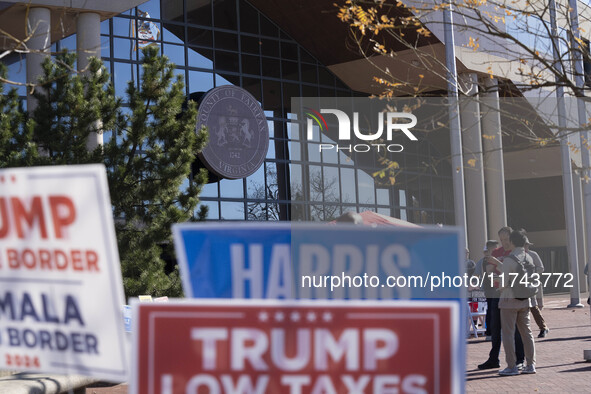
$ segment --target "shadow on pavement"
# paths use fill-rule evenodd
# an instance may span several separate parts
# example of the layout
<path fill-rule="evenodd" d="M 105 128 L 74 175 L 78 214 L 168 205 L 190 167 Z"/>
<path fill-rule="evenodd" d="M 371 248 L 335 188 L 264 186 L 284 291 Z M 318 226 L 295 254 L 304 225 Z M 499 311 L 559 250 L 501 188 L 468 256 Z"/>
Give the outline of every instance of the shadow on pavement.
<path fill-rule="evenodd" d="M 553 338 L 549 338 L 547 337 L 542 339 L 542 338 L 536 340 L 536 342 L 558 342 L 562 341 L 583 340 L 591 340 L 591 336 L 580 336 L 576 337 L 571 337 Z"/>
<path fill-rule="evenodd" d="M 581 372 L 586 372 L 591 371 L 591 363 L 587 362 L 579 362 L 575 363 L 575 365 L 579 365 L 581 367 L 572 369 L 562 371 L 558 371 L 562 373 Z"/>

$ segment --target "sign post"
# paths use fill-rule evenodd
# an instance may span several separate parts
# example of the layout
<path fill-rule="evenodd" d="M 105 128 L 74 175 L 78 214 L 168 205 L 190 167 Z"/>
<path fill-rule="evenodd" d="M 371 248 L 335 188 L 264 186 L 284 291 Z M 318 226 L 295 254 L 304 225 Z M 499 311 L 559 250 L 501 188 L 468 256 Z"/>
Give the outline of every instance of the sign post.
<path fill-rule="evenodd" d="M 64 166 L 0 170 L 0 322 L 0 368 L 4 369 L 84 375 L 112 381 L 124 381 L 127 376 L 128 359 L 125 350 L 125 337 L 122 314 L 124 296 L 105 169 L 100 165 Z"/>

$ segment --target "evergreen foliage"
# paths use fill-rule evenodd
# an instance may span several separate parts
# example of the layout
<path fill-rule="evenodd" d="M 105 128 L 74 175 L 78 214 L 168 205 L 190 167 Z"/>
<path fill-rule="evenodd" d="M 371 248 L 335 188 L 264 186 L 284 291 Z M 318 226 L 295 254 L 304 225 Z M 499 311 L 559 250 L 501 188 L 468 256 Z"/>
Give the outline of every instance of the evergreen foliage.
<path fill-rule="evenodd" d="M 5 94 L 0 83 L 0 167 L 104 163 L 107 171 L 125 290 L 127 297 L 147 294 L 154 296 L 182 296 L 182 290 L 177 267 L 172 268 L 164 259 L 174 255 L 171 234 L 171 224 L 205 218 L 207 211 L 203 206 L 196 218 L 194 214 L 201 186 L 206 182 L 205 171 L 190 180 L 192 161 L 206 143 L 206 130 L 195 131 L 197 111 L 195 102 L 189 102 L 184 111 L 185 91 L 182 77 L 174 74 L 174 66 L 165 56 L 159 56 L 157 47 L 147 47 L 143 49 L 142 70 L 138 88 L 131 80 L 128 84 L 126 100 L 116 97 L 110 78 L 100 60 L 91 58 L 88 73 L 74 73 L 75 53 L 61 53 L 43 63 L 44 73 L 34 94 L 38 104 L 32 114 L 25 113 L 14 89 Z M 89 135 L 96 132 L 105 134 L 105 145 L 90 151 L 86 148 Z M 6 72 L 2 67 L 0 77 Z"/>

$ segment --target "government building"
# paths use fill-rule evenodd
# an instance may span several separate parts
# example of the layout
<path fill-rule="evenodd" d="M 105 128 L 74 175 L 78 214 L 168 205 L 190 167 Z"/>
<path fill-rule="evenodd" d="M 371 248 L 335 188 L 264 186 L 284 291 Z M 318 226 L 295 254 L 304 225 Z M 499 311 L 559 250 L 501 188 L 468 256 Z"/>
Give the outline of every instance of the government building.
<path fill-rule="evenodd" d="M 298 103 L 299 98 L 338 98 L 338 102 L 364 100 L 385 90 L 376 64 L 409 87 L 405 100 L 417 95 L 432 105 L 447 98 L 447 84 L 441 64 L 445 64 L 444 25 L 424 20 L 428 35 L 416 35 L 416 46 L 411 50 L 393 41 L 385 43 L 397 56 L 376 55 L 367 60 L 354 47 L 347 24 L 339 20 L 334 0 L 305 1 L 249 0 L 116 0 L 94 1 L 37 0 L 29 2 L 0 1 L 0 26 L 10 35 L 0 36 L 0 44 L 5 51 L 15 48 L 15 43 L 26 38 L 32 53 L 11 52 L 0 59 L 8 68 L 8 79 L 23 84 L 17 86 L 20 95 L 27 101 L 26 82 L 32 82 L 40 75 L 42 58 L 66 49 L 78 52 L 78 70 L 85 68 L 89 56 L 100 56 L 111 76 L 117 95 L 124 97 L 128 81 L 139 81 L 141 48 L 156 45 L 176 66 L 176 72 L 184 77 L 187 97 L 202 102 L 216 88 L 231 86 L 239 89 L 229 95 L 245 93 L 244 109 L 256 102 L 269 137 L 256 146 L 260 161 L 232 174 L 220 173 L 204 154 L 196 157 L 195 168 L 206 167 L 210 172 L 210 182 L 204 187 L 199 200 L 209 208 L 209 221 L 294 220 L 331 221 L 348 211 L 371 211 L 421 225 L 458 225 L 453 185 L 459 170 L 453 166 L 449 128 L 417 129 L 417 141 L 395 140 L 403 149 L 365 151 L 365 146 L 343 145 L 334 132 L 336 116 L 312 107 L 329 123 L 314 124 L 312 138 L 308 138 L 307 122 Z M 511 113 L 517 105 L 532 111 L 530 121 L 541 124 L 536 138 L 554 136 L 534 104 L 519 87 L 522 82 L 517 72 L 506 69 L 502 55 L 488 50 L 485 38 L 475 52 L 473 38 L 460 31 L 455 36 L 455 58 L 463 92 L 483 100 L 460 104 L 464 164 L 461 173 L 464 186 L 467 241 L 473 260 L 479 260 L 486 239 L 497 238 L 497 230 L 504 225 L 526 228 L 549 272 L 570 272 L 569 253 L 577 256 L 581 290 L 587 289 L 582 269 L 586 260 L 580 153 L 570 156 L 574 201 L 565 203 L 575 211 L 578 247 L 569 251 L 565 208 L 564 169 L 559 143 L 535 144 Z M 252 123 L 244 122 L 239 108 L 233 108 L 210 125 L 210 145 L 215 142 L 236 161 L 239 152 L 225 149 L 235 143 L 253 149 Z M 395 161 L 394 172 L 380 176 L 384 166 Z M 426 54 L 439 61 L 427 65 L 424 61 Z M 401 17 L 411 12 L 410 8 L 398 11 Z"/>

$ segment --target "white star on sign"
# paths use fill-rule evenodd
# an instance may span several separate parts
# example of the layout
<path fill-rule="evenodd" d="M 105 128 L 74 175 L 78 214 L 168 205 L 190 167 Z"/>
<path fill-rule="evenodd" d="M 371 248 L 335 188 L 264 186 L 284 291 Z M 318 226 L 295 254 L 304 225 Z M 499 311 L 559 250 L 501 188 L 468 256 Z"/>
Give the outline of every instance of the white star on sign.
<path fill-rule="evenodd" d="M 264 322 L 268 321 L 268 319 L 269 317 L 267 312 L 260 312 L 258 316 L 259 320 Z"/>
<path fill-rule="evenodd" d="M 292 312 L 290 316 L 290 319 L 295 322 L 298 322 L 300 319 L 300 314 L 297 312 Z"/>
<path fill-rule="evenodd" d="M 280 322 L 284 320 L 284 313 L 282 312 L 277 312 L 275 315 L 275 320 Z"/>
<path fill-rule="evenodd" d="M 322 316 L 323 321 L 328 322 L 332 321 L 332 314 L 329 312 L 324 312 Z"/>
<path fill-rule="evenodd" d="M 309 312 L 306 317 L 308 321 L 312 322 L 316 320 L 316 314 L 313 312 Z"/>

